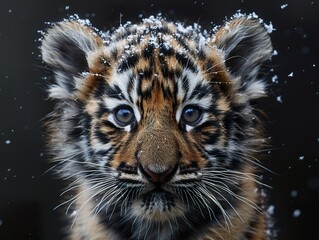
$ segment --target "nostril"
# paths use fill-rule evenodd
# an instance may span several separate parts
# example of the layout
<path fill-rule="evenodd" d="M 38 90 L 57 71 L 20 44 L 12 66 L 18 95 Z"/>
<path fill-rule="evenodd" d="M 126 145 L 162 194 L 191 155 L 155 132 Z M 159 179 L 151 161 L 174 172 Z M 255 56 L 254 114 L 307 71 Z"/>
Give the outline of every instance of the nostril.
<path fill-rule="evenodd" d="M 177 165 L 163 172 L 157 173 L 151 170 L 146 166 L 144 166 L 140 165 L 140 169 L 142 174 L 150 181 L 156 184 L 159 184 L 167 182 L 170 178 L 171 179 L 177 170 Z"/>
<path fill-rule="evenodd" d="M 158 174 L 152 171 L 147 167 L 143 168 L 141 165 L 141 169 L 145 171 L 142 171 L 143 174 L 151 181 L 155 183 L 161 182 L 160 181 L 160 176 L 161 174 L 165 174 L 165 172 L 160 174 Z"/>

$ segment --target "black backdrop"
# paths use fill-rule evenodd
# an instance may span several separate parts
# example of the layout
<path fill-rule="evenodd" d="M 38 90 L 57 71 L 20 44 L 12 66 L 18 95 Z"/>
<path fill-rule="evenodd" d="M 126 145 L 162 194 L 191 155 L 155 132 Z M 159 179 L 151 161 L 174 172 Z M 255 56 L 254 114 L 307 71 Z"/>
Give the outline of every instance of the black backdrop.
<path fill-rule="evenodd" d="M 185 20 L 190 23 L 197 22 L 206 27 L 210 27 L 212 22 L 220 25 L 227 16 L 231 16 L 238 10 L 248 13 L 255 12 L 269 24 L 270 20 L 276 29 L 271 35 L 274 47 L 279 54 L 272 59 L 273 72 L 269 75 L 270 90 L 268 99 L 263 102 L 264 108 L 270 117 L 268 131 L 271 138 L 272 148 L 267 155 L 264 164 L 276 173 L 265 172 L 264 181 L 273 187 L 269 201 L 272 205 L 280 240 L 293 239 L 319 239 L 319 179 L 318 175 L 319 143 L 319 85 L 317 76 L 319 65 L 318 36 L 319 0 L 258 1 L 254 0 L 202 0 L 182 1 L 162 0 L 147 1 L 115 0 L 76 1 L 60 0 L 49 1 L 37 0 L 0 0 L 0 239 L 40 239 L 49 240 L 62 238 L 61 231 L 65 224 L 58 219 L 61 213 L 53 208 L 58 205 L 61 191 L 61 182 L 45 172 L 49 168 L 44 151 L 43 134 L 41 130 L 41 119 L 49 112 L 50 104 L 45 98 L 43 87 L 44 76 L 38 50 L 40 34 L 36 31 L 45 29 L 47 21 L 58 21 L 69 14 L 77 13 L 81 18 L 89 18 L 98 29 L 107 29 L 129 20 L 136 21 L 139 14 L 150 15 L 160 12 L 172 19 Z"/>

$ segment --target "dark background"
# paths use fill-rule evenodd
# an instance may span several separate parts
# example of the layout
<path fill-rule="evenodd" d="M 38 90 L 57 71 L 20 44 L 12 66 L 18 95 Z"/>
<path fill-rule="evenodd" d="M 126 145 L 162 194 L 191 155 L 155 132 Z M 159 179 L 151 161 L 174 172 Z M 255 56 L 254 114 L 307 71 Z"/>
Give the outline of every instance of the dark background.
<path fill-rule="evenodd" d="M 314 240 L 319 239 L 319 163 L 319 117 L 318 48 L 319 0 L 260 1 L 252 0 L 187 1 L 160 0 L 148 1 L 119 0 L 113 1 L 78 1 L 56 0 L 52 1 L 36 0 L 0 0 L 0 240 L 41 239 L 47 240 L 62 239 L 61 230 L 65 224 L 58 219 L 62 212 L 52 209 L 59 204 L 63 184 L 49 173 L 45 173 L 50 167 L 46 160 L 41 119 L 50 111 L 51 103 L 45 100 L 44 84 L 46 73 L 43 69 L 38 50 L 40 34 L 37 30 L 44 30 L 47 26 L 45 22 L 56 22 L 70 14 L 78 13 L 81 18 L 89 18 L 98 29 L 105 30 L 129 20 L 137 21 L 139 13 L 147 16 L 161 12 L 170 18 L 190 22 L 198 22 L 206 28 L 212 27 L 211 23 L 222 24 L 226 16 L 231 16 L 238 10 L 247 13 L 255 12 L 267 23 L 272 22 L 276 30 L 271 35 L 274 47 L 278 51 L 278 56 L 273 57 L 272 66 L 268 81 L 270 85 L 269 96 L 262 104 L 269 117 L 268 131 L 272 146 L 267 153 L 263 164 L 275 173 L 265 172 L 264 181 L 271 186 L 269 201 L 272 207 L 278 232 L 278 239 L 283 240 L 289 239 Z"/>

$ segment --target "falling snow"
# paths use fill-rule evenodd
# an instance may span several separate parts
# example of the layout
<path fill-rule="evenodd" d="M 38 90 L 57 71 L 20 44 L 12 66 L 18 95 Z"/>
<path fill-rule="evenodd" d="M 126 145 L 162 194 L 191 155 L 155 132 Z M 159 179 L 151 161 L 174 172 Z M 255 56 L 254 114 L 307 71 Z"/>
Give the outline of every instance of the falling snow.
<path fill-rule="evenodd" d="M 299 156 L 299 160 L 301 161 L 304 160 L 304 156 Z"/>
<path fill-rule="evenodd" d="M 75 217 L 77 215 L 77 211 L 73 211 L 71 214 L 71 217 Z"/>
<path fill-rule="evenodd" d="M 296 190 L 292 190 L 290 194 L 290 195 L 292 198 L 296 198 L 298 194 L 298 191 Z"/>
<path fill-rule="evenodd" d="M 277 96 L 277 101 L 281 103 L 283 103 L 282 96 Z"/>
<path fill-rule="evenodd" d="M 295 218 L 298 218 L 301 214 L 301 210 L 299 209 L 295 209 L 293 212 L 292 216 Z"/>
<path fill-rule="evenodd" d="M 272 82 L 278 84 L 278 76 L 276 75 L 275 74 L 272 78 Z"/>
<path fill-rule="evenodd" d="M 274 205 L 270 205 L 267 210 L 267 212 L 269 215 L 273 215 L 275 210 L 275 206 Z"/>
<path fill-rule="evenodd" d="M 275 29 L 271 22 L 268 25 L 264 23 L 264 25 L 269 33 L 273 32 Z M 300 209 L 296 209 L 292 212 L 292 216 L 295 218 L 299 218 L 301 214 L 301 210 Z M 267 210 L 267 211 L 269 215 L 273 215 L 275 210 L 275 206 L 274 205 L 270 205 Z M 293 190 L 289 193 L 291 198 L 296 198 L 299 194 L 297 190 Z M 90 25 L 90 22 L 87 20 L 83 20 L 77 19 L 80 23 L 86 25 Z M 180 32 L 185 31 L 190 31 L 194 29 L 188 29 L 183 26 L 180 26 L 179 30 Z M 273 83 L 278 84 L 278 77 L 279 76 L 275 75 L 271 79 Z M 279 103 L 283 103 L 283 100 L 281 95 L 276 97 L 276 99 Z M 288 4 L 283 4 L 279 7 L 282 9 L 286 9 L 288 6 Z M 73 211 L 71 214 L 71 217 L 75 217 L 77 215 L 77 211 Z M 305 156 L 300 156 L 299 155 L 298 160 L 303 161 L 305 158 Z M 292 77 L 294 76 L 294 72 L 290 72 L 287 77 Z M 11 145 L 11 140 L 5 140 L 5 144 L 9 145 L 10 143 Z M 279 55 L 278 54 L 278 53 L 275 49 L 273 52 L 273 56 Z M 71 6 L 65 6 L 64 9 L 69 11 L 70 7 Z M 3 221 L 4 220 L 0 219 L 0 228 L 3 224 Z M 142 14 L 138 16 L 141 18 L 144 16 Z M 312 64 L 312 67 L 316 67 L 316 64 Z M 315 140 L 319 143 L 319 137 Z M 42 157 L 44 153 L 40 153 L 40 157 Z M 23 109 L 23 106 L 20 106 L 19 109 Z M 310 157 L 307 154 L 307 161 Z M 12 13 L 12 9 L 7 12 Z M 35 179 L 35 175 L 30 178 Z M 6 171 L 11 172 L 10 168 Z M 258 16 L 253 16 L 254 18 L 258 18 Z M 133 49 L 128 49 L 132 46 L 128 46 L 130 47 L 126 50 L 131 50 Z M 5 76 L 6 80 L 9 76 Z M 315 2 L 311 2 L 312 5 Z M 42 77 L 45 79 L 48 77 Z M 143 152 L 139 152 L 140 155 Z M 291 166 L 289 166 L 290 170 Z M 33 51 L 32 54 L 34 54 Z M 13 176 L 16 177 L 16 175 Z M 204 4 L 203 2 L 202 5 Z M 13 129 L 12 132 L 14 131 Z M 270 150 L 269 153 L 270 155 Z"/>

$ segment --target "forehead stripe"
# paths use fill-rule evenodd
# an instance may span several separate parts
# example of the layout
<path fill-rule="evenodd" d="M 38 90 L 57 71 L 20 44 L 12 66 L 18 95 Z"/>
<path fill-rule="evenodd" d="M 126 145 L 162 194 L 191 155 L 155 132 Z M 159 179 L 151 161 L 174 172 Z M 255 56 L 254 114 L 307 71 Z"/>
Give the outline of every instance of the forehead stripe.
<path fill-rule="evenodd" d="M 205 97 L 209 94 L 210 94 L 210 92 L 207 86 L 204 85 L 200 83 L 198 83 L 195 87 L 191 93 L 190 97 L 188 98 L 192 99 L 196 99 L 195 98 L 199 100 Z"/>
<path fill-rule="evenodd" d="M 118 67 L 117 70 L 118 73 L 122 73 L 131 68 L 134 68 L 136 65 L 139 59 L 139 56 L 135 53 L 136 54 L 132 54 L 122 61 Z"/>
<path fill-rule="evenodd" d="M 197 73 L 198 71 L 198 70 L 195 63 L 194 64 L 193 60 L 188 57 L 185 53 L 177 52 L 176 52 L 175 56 L 177 60 L 185 69 L 189 69 L 190 70 L 194 73 Z"/>

